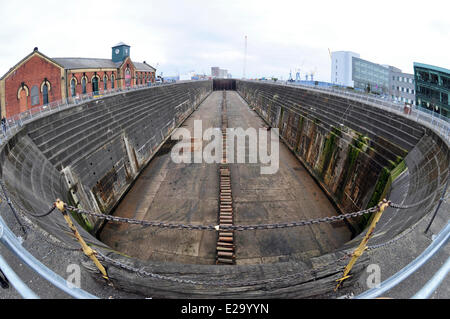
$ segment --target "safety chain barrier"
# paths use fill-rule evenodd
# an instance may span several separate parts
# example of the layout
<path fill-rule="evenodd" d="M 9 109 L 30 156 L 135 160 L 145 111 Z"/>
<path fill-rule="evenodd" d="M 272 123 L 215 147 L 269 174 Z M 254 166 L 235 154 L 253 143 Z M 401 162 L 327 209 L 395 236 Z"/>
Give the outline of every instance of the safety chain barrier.
<path fill-rule="evenodd" d="M 240 225 L 233 225 L 229 226 L 219 225 L 203 225 L 181 224 L 152 221 L 148 221 L 129 218 L 120 217 L 87 211 L 82 209 L 65 204 L 65 208 L 70 211 L 79 214 L 85 214 L 94 217 L 110 221 L 134 224 L 145 226 L 174 229 L 199 230 L 217 231 L 220 230 L 232 230 L 236 231 L 257 230 L 280 229 L 304 226 L 322 223 L 331 223 L 341 221 L 347 218 L 352 218 L 376 212 L 377 210 L 377 206 L 356 212 L 334 216 L 291 222 L 272 224 Z"/>
<path fill-rule="evenodd" d="M 0 192 L 0 199 L 3 200 L 9 204 L 11 208 L 14 208 L 14 210 L 19 211 L 26 216 L 29 215 L 37 218 L 41 218 L 51 214 L 55 210 L 56 206 L 53 204 L 46 213 L 40 214 L 33 213 L 26 209 L 12 197 L 8 195 L 8 190 L 6 186 L 0 178 L 0 184 L 2 187 L 3 192 Z M 44 236 L 40 236 L 44 241 L 53 246 L 64 250 L 71 251 L 79 251 L 81 248 L 68 247 L 60 244 L 56 242 L 57 239 L 51 241 Z M 24 224 L 25 230 L 30 227 Z"/>
<path fill-rule="evenodd" d="M 147 271 L 142 268 L 137 268 L 108 257 L 100 252 L 96 252 L 98 259 L 111 265 L 128 271 L 136 273 L 142 276 L 179 283 L 206 286 L 217 286 L 240 287 L 260 285 L 266 284 L 277 283 L 283 280 L 291 280 L 300 279 L 307 273 L 316 273 L 330 266 L 335 265 L 351 257 L 351 253 L 347 253 L 338 259 L 323 265 L 316 269 L 311 269 L 280 277 L 262 280 L 248 281 L 216 281 L 218 280 L 210 281 L 196 281 L 188 279 L 184 279 L 168 276 L 161 275 Z"/>

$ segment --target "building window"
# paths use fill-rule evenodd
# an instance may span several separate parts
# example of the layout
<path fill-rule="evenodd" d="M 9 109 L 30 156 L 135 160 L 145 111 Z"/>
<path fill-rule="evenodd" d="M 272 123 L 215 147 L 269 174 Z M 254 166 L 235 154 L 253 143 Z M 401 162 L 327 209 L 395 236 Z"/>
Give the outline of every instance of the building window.
<path fill-rule="evenodd" d="M 71 88 L 71 95 L 73 98 L 76 94 L 76 80 L 77 79 L 73 78 L 72 77 L 70 86 Z"/>
<path fill-rule="evenodd" d="M 93 75 L 95 76 L 91 79 L 92 83 L 92 91 L 94 94 L 98 94 L 99 90 L 99 77 L 97 75 Z"/>
<path fill-rule="evenodd" d="M 31 88 L 31 106 L 34 106 L 39 104 L 40 103 L 39 98 L 39 90 L 37 85 L 36 85 Z"/>
<path fill-rule="evenodd" d="M 129 68 L 128 67 L 125 71 L 125 83 L 126 87 L 130 87 L 131 83 L 131 73 Z"/>
<path fill-rule="evenodd" d="M 87 83 L 85 75 L 82 79 L 81 83 L 82 87 L 82 94 L 86 94 L 86 81 Z"/>
<path fill-rule="evenodd" d="M 48 86 L 46 82 L 43 86 L 42 92 L 43 96 L 43 103 L 44 105 L 48 104 L 49 100 L 48 99 Z"/>
<path fill-rule="evenodd" d="M 26 111 L 27 109 L 27 101 L 29 94 L 29 90 L 25 83 L 23 81 L 20 86 L 17 93 L 17 97 L 19 101 L 19 105 L 20 107 L 19 111 L 22 112 Z"/>
<path fill-rule="evenodd" d="M 111 88 L 114 89 L 115 85 L 114 81 L 115 83 L 115 77 L 113 73 L 111 76 Z"/>
<path fill-rule="evenodd" d="M 108 79 L 106 73 L 103 78 L 104 85 L 104 89 L 106 92 L 107 88 L 107 83 Z"/>

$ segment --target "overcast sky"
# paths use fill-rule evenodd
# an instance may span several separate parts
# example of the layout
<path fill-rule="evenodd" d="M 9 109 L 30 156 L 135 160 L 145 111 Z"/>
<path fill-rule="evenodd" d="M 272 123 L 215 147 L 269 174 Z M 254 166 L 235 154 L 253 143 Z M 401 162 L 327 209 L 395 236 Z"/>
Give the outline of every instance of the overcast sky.
<path fill-rule="evenodd" d="M 210 66 L 218 66 L 227 70 L 235 77 L 242 78 L 244 67 L 244 36 L 248 36 L 246 73 L 247 77 L 275 76 L 286 80 L 291 69 L 294 77 L 296 69 L 301 69 L 302 79 L 305 73 L 315 72 L 315 79 L 330 81 L 330 60 L 328 49 L 332 51 L 347 50 L 359 53 L 362 58 L 381 64 L 393 65 L 409 73 L 413 73 L 413 61 L 427 63 L 450 69 L 450 7 L 449 1 L 425 0 L 331 1 L 321 0 L 317 1 L 249 0 L 204 1 L 136 0 L 121 1 L 117 0 L 25 1 L 0 0 L 0 74 L 2 75 L 36 47 L 49 57 L 78 57 L 111 58 L 111 47 L 121 41 L 131 46 L 131 58 L 135 61 L 145 61 L 158 69 L 157 74 L 171 75 L 182 74 L 192 70 L 201 73 L 210 74 Z"/>

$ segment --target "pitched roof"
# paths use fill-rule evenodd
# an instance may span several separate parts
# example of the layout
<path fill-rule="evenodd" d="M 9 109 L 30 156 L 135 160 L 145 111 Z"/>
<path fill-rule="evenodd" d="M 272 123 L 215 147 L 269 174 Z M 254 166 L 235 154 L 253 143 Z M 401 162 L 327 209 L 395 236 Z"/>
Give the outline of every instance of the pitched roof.
<path fill-rule="evenodd" d="M 59 67 L 64 68 L 64 66 L 60 64 L 53 59 L 48 57 L 39 51 L 38 50 L 36 47 L 34 51 L 29 54 L 21 60 L 14 66 L 9 69 L 1 78 L 0 76 L 0 80 L 2 80 L 9 76 L 13 71 L 19 67 L 30 58 L 34 55 L 39 55 L 48 61 L 52 63 L 57 65 Z"/>
<path fill-rule="evenodd" d="M 55 62 L 61 65 L 66 69 L 84 69 L 105 68 L 118 68 L 121 63 L 115 63 L 110 59 L 85 58 L 52 58 Z"/>
<path fill-rule="evenodd" d="M 112 48 L 120 46 L 126 46 L 131 47 L 123 42 L 119 42 L 119 43 L 113 46 Z"/>
<path fill-rule="evenodd" d="M 152 72 L 156 71 L 156 69 L 144 62 L 144 63 L 137 62 L 133 62 L 134 65 L 137 71 L 143 71 Z"/>

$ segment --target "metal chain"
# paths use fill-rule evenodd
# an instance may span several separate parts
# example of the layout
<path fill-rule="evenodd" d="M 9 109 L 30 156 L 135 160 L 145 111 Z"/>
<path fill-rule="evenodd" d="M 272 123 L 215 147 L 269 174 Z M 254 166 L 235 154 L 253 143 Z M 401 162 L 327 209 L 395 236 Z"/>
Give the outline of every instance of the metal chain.
<path fill-rule="evenodd" d="M 27 210 L 18 202 L 17 202 L 15 198 L 10 194 L 8 189 L 1 179 L 0 180 L 0 185 L 2 186 L 4 194 L 0 192 L 0 197 L 12 205 L 17 209 L 26 215 L 30 215 L 37 218 L 44 217 L 52 213 L 55 208 L 54 204 L 52 204 L 48 211 L 45 213 L 40 215 L 34 213 Z"/>
<path fill-rule="evenodd" d="M 0 198 L 7 202 L 17 210 L 26 215 L 30 215 L 38 218 L 47 216 L 51 214 L 55 208 L 54 203 L 49 210 L 49 211 L 41 215 L 38 215 L 26 210 L 23 206 L 18 203 L 13 196 L 8 196 L 8 190 L 6 186 L 0 178 L 0 183 L 3 187 L 3 192 L 0 192 Z M 55 247 L 60 248 L 64 250 L 71 251 L 78 251 L 80 250 L 79 246 L 78 248 L 71 247 L 67 247 L 56 242 L 48 240 L 44 234 L 40 234 L 39 238 L 43 239 L 47 243 Z M 28 229 L 32 229 L 27 225 L 23 225 Z M 58 240 L 60 239 L 55 239 Z"/>
<path fill-rule="evenodd" d="M 142 268 L 137 268 L 113 259 L 104 255 L 100 252 L 96 251 L 97 258 L 102 261 L 106 262 L 116 267 L 136 273 L 142 276 L 179 283 L 206 286 L 220 286 L 239 287 L 259 285 L 274 283 L 284 280 L 288 280 L 300 279 L 305 273 L 316 273 L 328 267 L 339 263 L 349 258 L 353 254 L 347 253 L 338 259 L 328 263 L 316 269 L 307 270 L 293 274 L 280 277 L 262 280 L 248 281 L 213 281 L 209 282 L 205 281 L 197 281 L 161 275 L 146 271 Z"/>
<path fill-rule="evenodd" d="M 407 209 L 414 208 L 421 205 L 422 204 L 430 199 L 430 197 L 435 196 L 436 196 L 435 192 L 434 192 L 430 194 L 423 199 L 415 203 L 407 205 L 403 205 L 392 203 L 390 203 L 390 206 L 397 209 Z"/>
<path fill-rule="evenodd" d="M 410 229 L 399 236 L 388 241 L 384 243 L 367 246 L 367 250 L 370 251 L 389 246 L 395 243 L 413 231 L 420 223 L 421 222 L 418 222 L 410 228 Z"/>
<path fill-rule="evenodd" d="M 110 221 L 148 226 L 173 229 L 200 230 L 207 230 L 211 231 L 224 230 L 233 230 L 237 231 L 254 230 L 280 229 L 304 226 L 326 222 L 327 223 L 331 223 L 343 220 L 346 218 L 352 218 L 366 214 L 376 212 L 378 208 L 374 207 L 364 210 L 356 212 L 334 216 L 314 219 L 291 222 L 272 224 L 242 225 L 232 225 L 228 226 L 216 225 L 203 225 L 181 224 L 169 223 L 153 221 L 147 221 L 102 214 L 84 210 L 76 207 L 65 205 L 66 209 L 78 214 L 84 214 Z"/>

